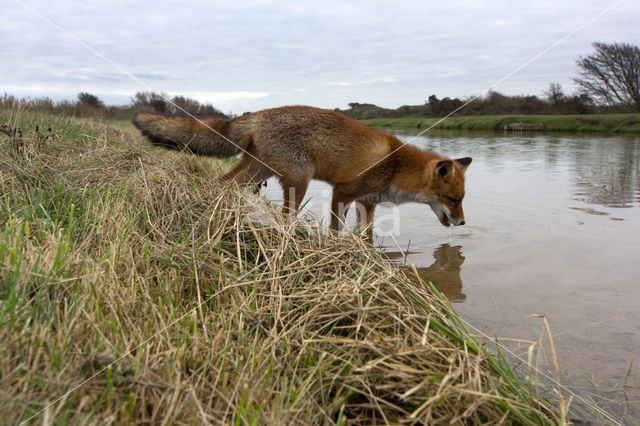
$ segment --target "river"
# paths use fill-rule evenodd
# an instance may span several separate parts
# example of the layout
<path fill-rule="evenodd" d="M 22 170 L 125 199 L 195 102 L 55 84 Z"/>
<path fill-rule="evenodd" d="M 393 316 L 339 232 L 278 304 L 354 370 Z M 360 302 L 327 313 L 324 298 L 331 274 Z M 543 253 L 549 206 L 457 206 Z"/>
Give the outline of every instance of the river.
<path fill-rule="evenodd" d="M 466 173 L 465 226 L 449 229 L 441 226 L 428 206 L 417 204 L 378 208 L 374 242 L 385 247 L 389 257 L 399 264 L 414 264 L 423 279 L 432 282 L 452 301 L 457 312 L 468 322 L 490 336 L 499 336 L 514 353 L 527 357 L 528 342 L 539 341 L 545 344 L 537 353 L 536 364 L 547 372 L 551 371 L 550 350 L 542 319 L 531 314 L 544 314 L 549 321 L 561 369 L 561 382 L 590 402 L 604 407 L 626 423 L 633 424 L 640 415 L 640 227 L 640 137 L 527 134 L 451 133 L 439 132 L 416 137 L 409 131 L 395 135 L 422 148 L 453 158 L 472 156 L 473 162 Z M 315 181 L 309 187 L 305 208 L 327 223 L 331 191 L 327 184 Z M 278 183 L 272 179 L 267 188 L 267 197 L 276 200 L 283 198 Z"/>

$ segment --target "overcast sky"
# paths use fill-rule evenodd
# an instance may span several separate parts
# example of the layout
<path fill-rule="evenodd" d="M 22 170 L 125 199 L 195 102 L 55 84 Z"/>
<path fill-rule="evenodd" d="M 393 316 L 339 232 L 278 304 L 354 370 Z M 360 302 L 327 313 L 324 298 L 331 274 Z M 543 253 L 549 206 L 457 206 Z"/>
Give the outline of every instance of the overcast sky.
<path fill-rule="evenodd" d="M 587 0 L 521 1 L 340 1 L 326 0 L 304 1 L 132 1 L 0 0 L 0 91 L 23 96 L 47 96 L 57 99 L 73 99 L 81 91 L 93 92 L 108 103 L 125 105 L 136 91 L 151 90 L 184 95 L 212 104 L 223 111 L 239 113 L 288 104 L 304 104 L 329 108 L 346 107 L 349 102 L 368 102 L 387 107 L 422 103 L 430 95 L 458 97 L 478 94 L 616 2 Z M 572 91 L 576 56 L 590 54 L 593 41 L 640 43 L 640 1 L 623 0 L 612 9 L 494 88 L 506 94 L 542 94 L 550 82 L 560 82 L 568 93 Z"/>

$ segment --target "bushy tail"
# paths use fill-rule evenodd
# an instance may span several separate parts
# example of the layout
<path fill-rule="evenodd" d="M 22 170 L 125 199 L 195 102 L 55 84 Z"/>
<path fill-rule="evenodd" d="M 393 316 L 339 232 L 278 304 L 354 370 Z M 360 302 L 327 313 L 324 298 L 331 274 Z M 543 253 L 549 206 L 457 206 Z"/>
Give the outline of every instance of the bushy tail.
<path fill-rule="evenodd" d="M 138 112 L 132 120 L 133 124 L 155 145 L 161 146 L 169 149 L 189 151 L 200 155 L 220 157 L 229 157 L 237 154 L 241 151 L 237 143 L 232 143 L 227 139 L 230 125 L 229 121 L 211 118 L 199 120 L 187 117 L 172 117 L 146 112 Z"/>

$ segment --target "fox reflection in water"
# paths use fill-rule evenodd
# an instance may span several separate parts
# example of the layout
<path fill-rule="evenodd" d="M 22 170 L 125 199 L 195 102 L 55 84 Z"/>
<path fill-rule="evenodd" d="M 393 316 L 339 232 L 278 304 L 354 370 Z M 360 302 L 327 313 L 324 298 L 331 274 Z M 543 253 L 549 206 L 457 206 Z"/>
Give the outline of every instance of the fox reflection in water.
<path fill-rule="evenodd" d="M 462 246 L 452 246 L 448 244 L 443 244 L 434 250 L 433 255 L 435 261 L 428 267 L 416 267 L 419 277 L 425 282 L 430 282 L 452 302 L 461 302 L 466 299 L 466 295 L 462 293 L 461 266 L 464 262 L 465 258 L 462 254 L 461 250 Z M 394 252 L 388 252 L 387 255 L 389 259 L 397 263 L 402 261 L 404 257 L 404 253 Z M 405 267 L 408 273 L 407 276 L 411 277 L 415 275 L 410 267 Z"/>

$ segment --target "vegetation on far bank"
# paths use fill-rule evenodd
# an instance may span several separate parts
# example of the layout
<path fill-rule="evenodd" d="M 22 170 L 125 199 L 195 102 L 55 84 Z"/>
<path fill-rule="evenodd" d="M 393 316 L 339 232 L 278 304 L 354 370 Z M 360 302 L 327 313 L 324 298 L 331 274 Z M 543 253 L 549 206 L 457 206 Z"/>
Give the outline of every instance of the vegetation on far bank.
<path fill-rule="evenodd" d="M 350 103 L 348 109 L 338 111 L 358 120 L 412 116 L 435 117 L 443 117 L 451 115 L 478 115 L 583 114 L 640 113 L 640 47 L 626 43 L 606 43 L 594 42 L 595 54 L 577 58 L 578 76 L 573 79 L 578 91 L 572 94 L 566 94 L 560 84 L 551 82 L 541 98 L 535 94 L 507 95 L 491 90 L 481 96 L 471 96 L 460 98 L 445 97 L 440 99 L 434 94 L 428 97 L 422 105 L 404 105 L 395 109 L 385 108 L 369 103 Z"/>
<path fill-rule="evenodd" d="M 408 277 L 355 235 L 339 236 L 283 218 L 260 198 L 238 189 L 220 189 L 214 179 L 228 163 L 150 148 L 136 132 L 92 121 L 0 110 L 0 198 L 0 405 L 4 422 L 13 423 L 31 419 L 35 423 L 273 424 L 480 423 L 549 424 L 564 423 L 538 394 L 535 377 L 528 386 L 520 382 L 503 357 L 493 355 L 466 329 L 448 303 L 428 286 Z"/>
<path fill-rule="evenodd" d="M 630 112 L 626 107 L 612 107 L 600 105 L 595 105 L 592 99 L 585 95 L 565 95 L 559 84 L 551 84 L 544 97 L 539 97 L 535 95 L 506 95 L 493 90 L 482 96 L 471 96 L 463 98 L 453 98 L 445 97 L 440 99 L 435 95 L 429 96 L 422 105 L 404 105 L 397 108 L 384 108 L 370 103 L 350 103 L 348 109 L 335 109 L 352 118 L 360 120 L 383 118 L 396 118 L 408 116 L 418 116 L 434 118 L 451 115 L 456 116 L 516 114 L 576 114 Z"/>
<path fill-rule="evenodd" d="M 61 115 L 65 117 L 79 117 L 99 119 L 120 120 L 129 121 L 136 111 L 143 109 L 169 115 L 190 115 L 201 118 L 210 117 L 226 119 L 230 117 L 208 103 L 201 103 L 196 100 L 182 96 L 170 96 L 165 93 L 149 92 L 138 92 L 133 95 L 128 105 L 107 105 L 97 96 L 86 92 L 82 92 L 77 95 L 77 100 L 54 100 L 48 97 L 20 98 L 6 93 L 0 97 L 0 110 L 24 110 L 36 113 Z"/>
<path fill-rule="evenodd" d="M 455 116 L 444 119 L 413 116 L 405 117 L 361 120 L 372 127 L 396 129 L 412 129 L 423 130 L 429 128 L 447 130 L 514 131 L 551 131 L 576 132 L 640 133 L 640 114 L 632 113 L 628 114 L 596 114 L 574 115 L 500 115 L 478 116 Z"/>

